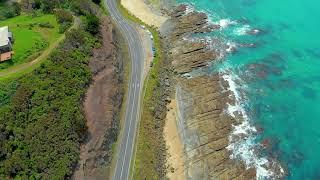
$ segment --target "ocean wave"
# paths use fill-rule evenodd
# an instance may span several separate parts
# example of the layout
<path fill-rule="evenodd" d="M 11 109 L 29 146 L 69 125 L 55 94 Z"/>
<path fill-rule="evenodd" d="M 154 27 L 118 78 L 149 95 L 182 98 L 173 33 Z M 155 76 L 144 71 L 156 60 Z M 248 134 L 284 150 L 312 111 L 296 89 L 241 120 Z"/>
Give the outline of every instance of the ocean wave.
<path fill-rule="evenodd" d="M 229 27 L 228 26 L 237 24 L 237 22 L 235 21 L 233 21 L 229 19 L 220 19 L 219 21 L 215 22 L 215 24 L 219 24 L 222 29 Z"/>
<path fill-rule="evenodd" d="M 237 44 L 233 42 L 227 42 L 226 45 L 226 52 L 229 53 L 234 53 L 232 52 L 236 51 L 237 47 Z"/>
<path fill-rule="evenodd" d="M 240 159 L 245 162 L 247 168 L 256 168 L 256 175 L 257 179 L 274 179 L 283 175 L 284 171 L 281 166 L 277 162 L 273 162 L 265 157 L 259 157 L 256 151 L 258 145 L 255 141 L 256 139 L 257 129 L 250 124 L 249 118 L 246 112 L 241 103 L 245 100 L 240 94 L 237 86 L 236 81 L 241 81 L 240 78 L 231 72 L 227 72 L 223 71 L 225 72 L 221 72 L 223 79 L 228 82 L 229 86 L 228 90 L 232 92 L 232 97 L 236 102 L 233 104 L 228 104 L 227 113 L 239 121 L 237 114 L 242 116 L 242 120 L 239 125 L 233 126 L 233 131 L 229 138 L 230 143 L 227 149 L 231 151 L 230 159 Z M 280 174 L 276 174 L 272 169 L 276 169 L 277 172 L 280 172 Z"/>
<path fill-rule="evenodd" d="M 248 33 L 251 29 L 249 25 L 244 25 L 244 26 L 237 28 L 234 30 L 234 34 L 238 36 L 240 36 L 248 34 Z"/>
<path fill-rule="evenodd" d="M 240 84 L 245 88 L 244 82 L 240 83 L 235 83 L 241 80 L 236 74 L 229 70 L 231 66 L 226 61 L 223 63 L 225 67 L 220 68 L 220 73 L 223 79 L 228 82 L 229 86 L 228 90 L 232 92 L 230 99 L 234 99 L 234 104 L 228 104 L 226 112 L 240 122 L 233 126 L 233 130 L 229 137 L 229 144 L 227 148 L 231 153 L 230 158 L 242 160 L 246 165 L 247 168 L 256 168 L 256 179 L 276 179 L 283 176 L 284 171 L 278 162 L 272 160 L 267 157 L 261 157 L 257 151 L 260 145 L 256 141 L 258 130 L 250 124 L 250 120 L 242 104 L 246 98 L 242 95 L 238 89 Z M 248 34 L 258 33 L 260 30 L 252 30 L 249 25 L 244 25 L 240 26 L 237 22 L 227 18 L 214 21 L 212 20 L 218 18 L 211 18 L 209 13 L 208 23 L 215 24 L 219 24 L 221 28 L 220 34 L 212 36 L 212 34 L 201 38 L 187 37 L 183 40 L 194 41 L 192 42 L 198 41 L 207 44 L 209 48 L 215 51 L 219 55 L 219 59 L 224 59 L 227 54 L 234 52 L 239 44 L 232 41 L 227 37 L 223 36 L 224 31 L 222 31 L 230 26 L 237 25 L 231 29 L 232 33 L 238 36 Z M 193 12 L 194 10 L 193 6 L 188 5 L 189 10 L 186 12 Z M 189 73 L 186 77 L 193 77 L 194 73 Z M 249 43 L 248 47 L 253 45 Z"/>
<path fill-rule="evenodd" d="M 195 10 L 194 5 L 190 4 L 186 6 L 186 10 L 185 13 L 188 14 L 194 12 L 195 12 Z"/>

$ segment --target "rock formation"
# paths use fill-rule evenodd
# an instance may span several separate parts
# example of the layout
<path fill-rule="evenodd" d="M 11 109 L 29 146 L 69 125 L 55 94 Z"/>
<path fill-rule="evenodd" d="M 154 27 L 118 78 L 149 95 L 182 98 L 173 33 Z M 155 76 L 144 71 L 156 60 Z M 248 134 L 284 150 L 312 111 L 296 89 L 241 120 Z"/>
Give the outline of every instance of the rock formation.
<path fill-rule="evenodd" d="M 205 43 L 186 40 L 192 34 L 197 33 L 212 32 L 220 27 L 217 25 L 210 25 L 207 21 L 207 17 L 204 13 L 192 12 L 187 14 L 185 5 L 181 5 L 170 13 L 171 19 L 165 24 L 166 28 L 162 28 L 161 31 L 167 50 L 167 56 L 171 59 L 172 69 L 176 74 L 176 95 L 179 111 L 178 129 L 184 145 L 184 155 L 186 160 L 185 169 L 185 174 L 188 179 L 255 179 L 257 171 L 253 168 L 247 169 L 243 162 L 230 159 L 230 153 L 226 147 L 229 145 L 229 139 L 233 126 L 240 122 L 224 112 L 228 103 L 232 105 L 233 101 L 228 90 L 228 83 L 221 78 L 219 74 L 199 76 L 200 77 L 183 78 L 183 74 L 192 72 L 194 70 L 208 66 L 210 62 L 217 60 L 217 53 L 213 50 L 209 49 Z"/>
<path fill-rule="evenodd" d="M 195 42 L 191 43 L 186 41 L 179 41 L 175 43 L 175 48 L 172 49 L 170 53 L 171 53 L 172 64 L 176 73 L 181 74 L 188 73 L 192 71 L 193 69 L 197 68 L 206 67 L 211 60 L 216 59 L 216 54 L 212 51 L 208 49 L 205 43 L 201 43 Z"/>
<path fill-rule="evenodd" d="M 230 101 L 228 87 L 227 83 L 216 74 L 211 76 L 204 76 L 188 79 L 180 79 L 177 88 L 177 99 L 179 106 L 181 117 L 178 122 L 180 131 L 185 144 L 185 155 L 187 160 L 186 167 L 187 174 L 190 179 L 254 179 L 255 175 L 255 169 L 246 169 L 244 164 L 239 161 L 229 159 L 230 153 L 226 148 L 229 144 L 229 136 L 232 130 L 232 125 L 239 123 L 233 118 L 224 112 L 227 102 Z"/>

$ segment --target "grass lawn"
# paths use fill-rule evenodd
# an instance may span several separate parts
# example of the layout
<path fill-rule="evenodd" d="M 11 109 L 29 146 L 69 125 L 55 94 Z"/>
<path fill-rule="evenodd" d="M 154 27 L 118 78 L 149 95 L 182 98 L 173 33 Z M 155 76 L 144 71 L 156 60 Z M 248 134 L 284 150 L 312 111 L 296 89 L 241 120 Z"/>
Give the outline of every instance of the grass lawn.
<path fill-rule="evenodd" d="M 37 17 L 33 17 L 30 15 L 22 15 L 2 21 L 0 21 L 0 26 L 9 26 L 9 27 L 13 34 L 15 41 L 13 45 L 13 50 L 15 53 L 13 59 L 10 61 L 0 63 L 0 70 L 19 64 L 30 61 L 34 59 L 41 54 L 42 51 L 62 35 L 59 32 L 59 26 L 54 15 L 41 15 Z M 39 27 L 39 23 L 48 23 L 53 26 L 51 28 Z"/>

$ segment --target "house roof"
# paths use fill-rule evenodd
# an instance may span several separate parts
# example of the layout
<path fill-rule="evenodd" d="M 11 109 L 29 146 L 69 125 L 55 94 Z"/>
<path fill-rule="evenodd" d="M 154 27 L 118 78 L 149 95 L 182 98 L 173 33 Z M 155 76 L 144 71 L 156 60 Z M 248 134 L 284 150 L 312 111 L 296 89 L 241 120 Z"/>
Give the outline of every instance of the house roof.
<path fill-rule="evenodd" d="M 6 27 L 0 27 L 0 47 L 3 46 L 8 45 L 9 41 L 9 30 L 8 26 L 4 26 Z"/>

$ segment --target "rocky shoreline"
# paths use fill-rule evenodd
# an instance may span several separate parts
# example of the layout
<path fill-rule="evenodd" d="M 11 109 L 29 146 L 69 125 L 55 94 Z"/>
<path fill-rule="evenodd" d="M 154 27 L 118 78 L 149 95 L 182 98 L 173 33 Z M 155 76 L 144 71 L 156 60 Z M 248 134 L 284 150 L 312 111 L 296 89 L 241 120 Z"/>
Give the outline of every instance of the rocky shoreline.
<path fill-rule="evenodd" d="M 177 119 L 178 130 L 184 145 L 185 171 L 185 175 L 187 179 L 257 179 L 257 171 L 255 167 L 248 168 L 244 162 L 240 160 L 235 160 L 230 158 L 232 152 L 227 148 L 231 142 L 230 139 L 234 126 L 241 124 L 243 118 L 240 112 L 232 116 L 227 113 L 228 105 L 235 105 L 235 99 L 227 81 L 223 78 L 221 74 L 202 75 L 191 77 L 189 74 L 200 69 L 208 67 L 210 63 L 219 60 L 219 52 L 209 48 L 206 42 L 187 40 L 191 35 L 199 33 L 206 33 L 220 29 L 219 25 L 209 24 L 207 15 L 200 12 L 194 12 L 186 13 L 187 5 L 180 5 L 172 11 L 166 11 L 171 18 L 165 22 L 160 30 L 163 44 L 166 55 L 171 64 L 171 69 L 174 75 L 172 79 L 176 93 L 176 99 L 181 117 Z M 275 171 L 279 171 L 279 167 L 275 165 L 274 167 L 265 167 L 268 168 L 274 168 Z"/>

